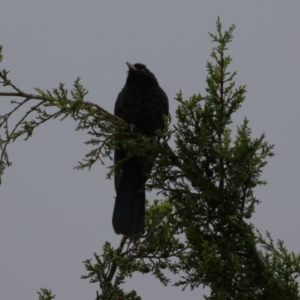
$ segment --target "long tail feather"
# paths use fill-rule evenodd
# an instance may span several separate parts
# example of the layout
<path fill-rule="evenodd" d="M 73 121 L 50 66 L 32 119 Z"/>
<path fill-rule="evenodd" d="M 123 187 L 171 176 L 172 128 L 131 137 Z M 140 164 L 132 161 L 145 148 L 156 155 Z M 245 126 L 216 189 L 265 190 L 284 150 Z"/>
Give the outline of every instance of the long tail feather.
<path fill-rule="evenodd" d="M 143 174 L 144 171 L 143 166 L 137 157 L 132 157 L 126 161 L 122 167 L 122 173 L 118 184 L 112 223 L 116 233 L 125 235 L 129 237 L 143 233 L 145 216 L 145 190 L 144 185 L 147 179 Z"/>

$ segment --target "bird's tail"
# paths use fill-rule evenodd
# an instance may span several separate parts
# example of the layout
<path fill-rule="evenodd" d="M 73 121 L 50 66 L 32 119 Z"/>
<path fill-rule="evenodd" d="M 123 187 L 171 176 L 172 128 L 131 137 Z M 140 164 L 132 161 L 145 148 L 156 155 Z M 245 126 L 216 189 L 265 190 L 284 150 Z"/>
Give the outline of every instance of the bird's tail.
<path fill-rule="evenodd" d="M 132 157 L 123 163 L 121 177 L 118 186 L 113 215 L 113 219 L 112 221 L 114 230 L 118 234 L 122 234 L 129 237 L 143 233 L 145 216 L 145 189 L 144 185 L 148 178 L 143 175 L 145 171 L 142 163 L 138 159 L 138 157 Z"/>

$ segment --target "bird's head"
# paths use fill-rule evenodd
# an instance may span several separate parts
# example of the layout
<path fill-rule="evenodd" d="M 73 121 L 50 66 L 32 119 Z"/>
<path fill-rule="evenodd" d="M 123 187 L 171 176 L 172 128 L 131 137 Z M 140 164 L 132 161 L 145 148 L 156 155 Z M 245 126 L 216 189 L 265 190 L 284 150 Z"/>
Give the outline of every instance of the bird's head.
<path fill-rule="evenodd" d="M 155 75 L 149 70 L 147 68 L 144 64 L 138 63 L 132 64 L 128 62 L 126 62 L 127 66 L 129 67 L 128 76 L 131 77 L 137 77 L 146 79 L 147 78 L 151 78 L 156 80 Z"/>

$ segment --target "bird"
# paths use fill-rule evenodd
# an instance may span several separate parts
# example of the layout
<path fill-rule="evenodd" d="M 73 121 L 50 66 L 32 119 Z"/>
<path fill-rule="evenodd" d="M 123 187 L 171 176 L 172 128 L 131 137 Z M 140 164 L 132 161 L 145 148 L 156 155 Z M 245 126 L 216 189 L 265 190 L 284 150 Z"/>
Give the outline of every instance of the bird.
<path fill-rule="evenodd" d="M 156 136 L 156 131 L 164 128 L 164 119 L 169 113 L 169 103 L 167 95 L 160 86 L 154 74 L 142 63 L 137 63 L 133 64 L 126 62 L 128 69 L 128 75 L 124 86 L 116 100 L 114 110 L 114 114 L 128 123 L 130 127 L 136 129 L 145 136 L 154 139 Z M 115 169 L 114 180 L 115 184 L 116 196 L 112 221 L 115 233 L 130 237 L 139 235 L 143 233 L 145 220 L 145 185 L 154 163 L 144 162 L 137 156 L 131 156 Z M 125 149 L 121 147 L 114 152 L 114 162 L 115 164 L 126 158 L 127 154 Z"/>

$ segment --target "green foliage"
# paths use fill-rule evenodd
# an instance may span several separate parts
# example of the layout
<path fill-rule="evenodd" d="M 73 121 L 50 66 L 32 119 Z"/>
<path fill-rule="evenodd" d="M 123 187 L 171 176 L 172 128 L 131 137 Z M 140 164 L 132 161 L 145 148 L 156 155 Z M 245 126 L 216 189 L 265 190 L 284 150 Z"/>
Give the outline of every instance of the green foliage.
<path fill-rule="evenodd" d="M 39 296 L 39 300 L 51 300 L 55 298 L 55 295 L 52 295 L 52 294 L 51 290 L 46 289 L 44 288 L 39 289 L 42 291 L 38 292 L 40 291 L 37 292 Z"/>
<path fill-rule="evenodd" d="M 103 163 L 102 158 L 110 155 L 113 145 L 112 137 L 121 135 L 118 133 L 129 127 L 124 121 L 114 116 L 97 105 L 84 99 L 88 92 L 82 85 L 78 77 L 74 83 L 73 88 L 70 92 L 72 99 L 68 98 L 68 91 L 61 82 L 58 88 L 54 88 L 52 92 L 48 91 L 44 92 L 40 89 L 36 89 L 38 95 L 29 94 L 22 91 L 14 85 L 8 77 L 9 72 L 1 69 L 0 74 L 1 83 L 4 87 L 8 86 L 12 87 L 15 92 L 7 92 L 0 93 L 1 96 L 6 96 L 21 97 L 26 99 L 20 101 L 12 100 L 11 102 L 15 107 L 9 112 L 0 116 L 0 127 L 5 131 L 1 134 L 0 145 L 0 156 L 1 160 L 0 171 L 0 176 L 6 167 L 11 165 L 7 152 L 7 146 L 18 138 L 23 136 L 26 141 L 31 137 L 36 128 L 49 120 L 59 118 L 63 120 L 70 116 L 77 124 L 76 130 L 86 130 L 91 137 L 85 144 L 91 145 L 92 149 L 79 164 L 75 169 L 91 168 L 94 163 L 99 160 Z M 11 128 L 9 122 L 13 114 L 23 109 L 27 111 L 21 119 Z M 35 104 L 30 106 L 31 102 Z"/>
<path fill-rule="evenodd" d="M 223 32 L 219 18 L 216 23 L 217 34 L 210 34 L 214 45 L 211 55 L 212 62 L 207 62 L 206 93 L 194 95 L 185 101 L 181 92 L 176 95 L 177 107 L 173 126 L 170 117 L 166 118 L 167 129 L 159 133 L 160 139 L 155 143 L 137 132 L 131 133 L 128 124 L 94 104 L 85 100 L 87 92 L 77 78 L 70 93 L 73 99 L 68 99 L 68 92 L 62 84 L 51 92 L 38 89 L 38 95 L 26 94 L 11 83 L 6 70 L 0 72 L 3 86 L 11 86 L 15 92 L 0 94 L 25 98 L 22 102 L 12 101 L 15 107 L 12 111 L 0 117 L 0 126 L 5 130 L 0 139 L 1 159 L 1 173 L 9 163 L 6 146 L 22 135 L 28 140 L 36 127 L 51 119 L 71 117 L 77 122 L 76 130 L 86 130 L 91 138 L 85 143 L 93 147 L 76 169 L 90 168 L 97 161 L 110 156 L 112 150 L 120 145 L 127 149 L 128 156 L 139 155 L 145 160 L 157 158 L 146 188 L 150 190 L 156 189 L 164 200 L 155 200 L 153 204 L 147 204 L 146 227 L 143 235 L 132 238 L 123 237 L 117 249 L 108 242 L 104 244 L 101 255 L 95 253 L 94 258 L 83 261 L 87 274 L 81 277 L 98 284 L 101 291 L 97 293 L 96 299 L 142 299 L 135 291 L 124 292 L 122 285 L 136 273 L 155 277 L 164 285 L 171 283 L 170 274 L 176 275 L 173 284 L 183 289 L 207 286 L 211 289 L 206 299 L 215 300 L 222 299 L 300 299 L 297 279 L 300 273 L 300 256 L 287 250 L 279 240 L 276 246 L 268 232 L 266 241 L 247 219 L 251 218 L 259 201 L 254 194 L 255 186 L 267 184 L 260 176 L 269 158 L 273 156 L 273 147 L 265 139 L 265 134 L 253 139 L 247 118 L 234 131 L 231 118 L 245 100 L 246 86 L 235 87 L 234 79 L 237 74 L 229 70 L 232 59 L 226 52 L 228 44 L 232 41 L 234 26 Z M 11 130 L 7 121 L 15 111 L 33 102 L 35 103 Z M 40 299 L 54 299 L 47 290 L 41 290 Z M 112 174 L 117 165 L 111 167 L 108 177 Z M 169 144 L 175 144 L 173 150 Z"/>
<path fill-rule="evenodd" d="M 120 285 L 125 282 L 127 277 L 131 278 L 133 273 L 137 272 L 146 276 L 152 275 L 156 277 L 162 284 L 167 285 L 171 281 L 165 274 L 171 272 L 176 275 L 180 270 L 178 258 L 186 252 L 189 247 L 179 241 L 179 237 L 175 237 L 177 230 L 176 225 L 179 221 L 174 218 L 169 218 L 172 213 L 172 208 L 167 201 L 160 201 L 156 200 L 152 205 L 148 206 L 147 213 L 146 233 L 139 237 L 128 239 L 130 238 L 123 237 L 118 248 L 114 249 L 110 243 L 106 242 L 103 247 L 103 252 L 101 257 L 95 253 L 94 258 L 94 264 L 91 259 L 84 261 L 85 267 L 89 274 L 82 276 L 83 279 L 89 279 L 91 283 L 95 283 L 99 282 L 101 289 L 105 291 L 100 299 L 113 299 L 118 296 L 123 297 L 122 299 L 137 299 L 132 296 L 132 291 L 126 294 L 120 289 Z"/>

